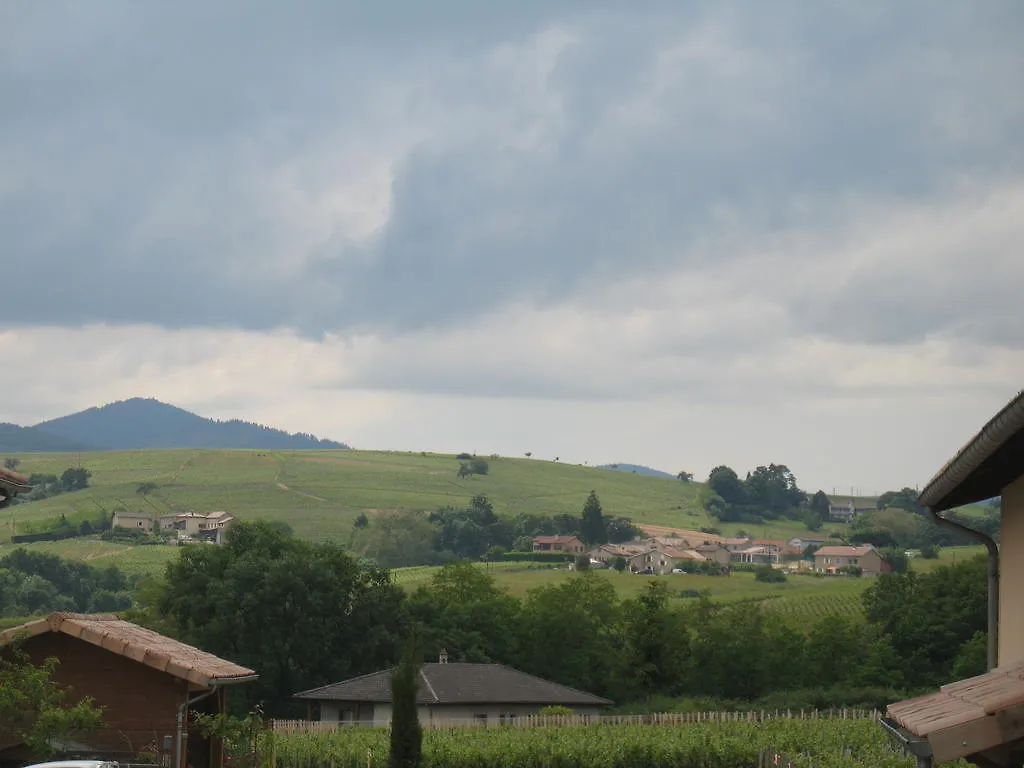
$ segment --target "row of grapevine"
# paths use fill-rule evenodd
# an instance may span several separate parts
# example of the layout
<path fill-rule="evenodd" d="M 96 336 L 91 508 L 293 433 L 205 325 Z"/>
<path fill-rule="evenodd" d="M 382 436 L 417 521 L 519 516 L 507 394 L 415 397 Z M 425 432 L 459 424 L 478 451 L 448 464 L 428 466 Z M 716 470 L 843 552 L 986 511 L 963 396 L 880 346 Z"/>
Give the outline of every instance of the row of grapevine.
<path fill-rule="evenodd" d="M 787 755 L 796 768 L 911 768 L 915 762 L 894 749 L 877 723 L 871 720 L 811 720 L 781 719 L 760 722 L 713 722 L 685 725 L 594 725 L 548 728 L 429 731 L 424 734 L 424 768 L 743 768 L 756 765 L 763 749 L 777 750 Z M 269 768 L 374 768 L 387 765 L 389 731 L 385 728 L 350 728 L 321 732 L 268 733 L 262 742 L 261 764 Z"/>
<path fill-rule="evenodd" d="M 851 618 L 863 617 L 863 605 L 860 595 L 852 594 L 839 594 L 835 595 L 823 595 L 784 597 L 764 602 L 763 606 L 766 611 L 780 616 L 788 621 L 802 621 L 813 623 L 822 618 L 835 615 L 841 615 Z"/>

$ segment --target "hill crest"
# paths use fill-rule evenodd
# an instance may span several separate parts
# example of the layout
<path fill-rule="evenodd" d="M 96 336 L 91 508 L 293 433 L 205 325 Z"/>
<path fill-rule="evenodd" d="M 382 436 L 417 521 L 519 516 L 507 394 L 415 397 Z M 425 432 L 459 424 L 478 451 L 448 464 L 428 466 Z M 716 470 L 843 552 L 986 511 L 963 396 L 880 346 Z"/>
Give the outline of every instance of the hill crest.
<path fill-rule="evenodd" d="M 28 429 L 101 450 L 132 450 L 166 448 L 260 449 L 275 450 L 328 449 L 346 449 L 348 445 L 332 440 L 320 439 L 311 434 L 293 433 L 236 419 L 224 421 L 210 419 L 152 398 L 132 398 L 88 409 L 39 423 Z"/>

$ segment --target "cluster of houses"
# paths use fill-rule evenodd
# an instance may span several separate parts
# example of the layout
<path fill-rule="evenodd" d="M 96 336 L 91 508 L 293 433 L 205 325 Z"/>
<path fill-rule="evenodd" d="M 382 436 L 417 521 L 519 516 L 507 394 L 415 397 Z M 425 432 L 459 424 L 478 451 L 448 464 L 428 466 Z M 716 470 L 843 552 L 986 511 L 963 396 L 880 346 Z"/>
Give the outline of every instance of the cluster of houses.
<path fill-rule="evenodd" d="M 696 564 L 714 562 L 725 568 L 735 564 L 751 564 L 813 571 L 824 574 L 844 573 L 849 569 L 859 569 L 864 575 L 874 575 L 890 570 L 878 551 L 870 544 L 861 546 L 827 545 L 827 538 L 813 535 L 780 540 L 727 537 L 692 531 L 679 531 L 673 536 L 654 536 L 618 544 L 606 544 L 590 549 L 577 536 L 540 536 L 533 539 L 533 549 L 537 552 L 558 552 L 579 556 L 588 555 L 591 567 L 600 568 L 612 567 L 617 558 L 623 558 L 630 572 L 649 575 L 662 575 L 674 572 L 684 572 Z M 813 564 L 804 558 L 807 547 L 815 547 Z"/>
<path fill-rule="evenodd" d="M 219 544 L 223 543 L 226 531 L 234 519 L 231 513 L 224 511 L 216 511 L 205 513 L 190 512 L 156 515 L 150 513 L 119 510 L 114 512 L 112 520 L 112 528 L 140 531 L 147 534 L 164 533 L 175 533 L 178 541 L 207 541 Z"/>

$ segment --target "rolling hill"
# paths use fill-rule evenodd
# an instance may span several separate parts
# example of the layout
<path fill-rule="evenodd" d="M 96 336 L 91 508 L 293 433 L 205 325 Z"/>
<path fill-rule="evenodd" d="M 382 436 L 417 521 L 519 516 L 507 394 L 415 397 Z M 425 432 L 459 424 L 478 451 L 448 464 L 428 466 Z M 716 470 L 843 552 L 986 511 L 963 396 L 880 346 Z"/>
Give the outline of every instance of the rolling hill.
<path fill-rule="evenodd" d="M 336 441 L 319 439 L 312 435 L 300 433 L 291 434 L 281 430 L 238 420 L 219 421 L 202 417 L 180 408 L 152 399 L 134 398 L 104 405 L 40 423 L 29 429 L 76 444 L 87 445 L 99 450 L 133 450 L 155 448 L 241 448 L 274 450 L 345 449 L 347 445 Z M 85 450 L 81 448 L 53 447 L 48 450 Z M 19 450 L 47 450 L 27 447 Z"/>
<path fill-rule="evenodd" d="M 12 507 L 16 527 L 23 533 L 27 524 L 66 515 L 71 521 L 120 507 L 161 512 L 226 509 L 241 518 L 287 521 L 298 535 L 312 539 L 348 540 L 355 519 L 362 513 L 371 518 L 390 511 L 433 510 L 446 506 L 465 506 L 475 494 L 486 494 L 499 514 L 579 515 L 590 490 L 596 491 L 607 514 L 627 516 L 636 522 L 696 530 L 716 523 L 700 507 L 696 497 L 701 484 L 534 459 L 492 457 L 488 475 L 458 478 L 459 461 L 449 454 L 340 450 L 308 451 L 215 450 L 167 450 L 107 451 L 81 455 L 82 465 L 92 473 L 90 488 Z M 728 535 L 742 528 L 759 537 L 787 537 L 807 531 L 801 522 L 776 521 L 760 525 L 727 524 L 718 526 Z M 25 454 L 18 471 L 60 474 L 69 466 L 67 454 Z M 10 519 L 1 519 L 0 539 L 10 535 Z M 137 492 L 144 482 L 158 486 L 143 497 Z"/>

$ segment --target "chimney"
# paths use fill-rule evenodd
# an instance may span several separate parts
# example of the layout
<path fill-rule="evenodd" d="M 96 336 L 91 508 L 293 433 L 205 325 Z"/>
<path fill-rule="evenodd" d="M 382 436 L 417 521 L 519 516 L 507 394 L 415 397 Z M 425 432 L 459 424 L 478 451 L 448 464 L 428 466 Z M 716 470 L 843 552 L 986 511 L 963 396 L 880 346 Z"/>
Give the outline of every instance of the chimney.
<path fill-rule="evenodd" d="M 448 654 L 445 649 L 441 649 L 439 656 L 439 664 L 448 664 Z"/>

